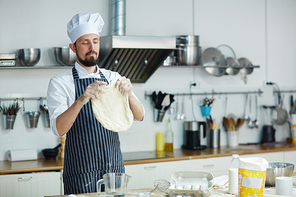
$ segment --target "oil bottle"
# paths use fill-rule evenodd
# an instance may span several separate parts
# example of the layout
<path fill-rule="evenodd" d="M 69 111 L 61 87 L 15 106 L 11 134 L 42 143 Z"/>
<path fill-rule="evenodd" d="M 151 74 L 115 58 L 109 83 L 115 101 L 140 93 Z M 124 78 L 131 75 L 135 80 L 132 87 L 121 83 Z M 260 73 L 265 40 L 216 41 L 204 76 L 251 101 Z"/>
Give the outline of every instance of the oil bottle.
<path fill-rule="evenodd" d="M 174 139 L 173 134 L 171 127 L 171 122 L 170 117 L 168 118 L 167 129 L 165 135 L 165 141 L 164 139 L 165 143 L 165 151 L 169 152 L 173 152 L 174 148 L 173 147 L 173 143 Z"/>

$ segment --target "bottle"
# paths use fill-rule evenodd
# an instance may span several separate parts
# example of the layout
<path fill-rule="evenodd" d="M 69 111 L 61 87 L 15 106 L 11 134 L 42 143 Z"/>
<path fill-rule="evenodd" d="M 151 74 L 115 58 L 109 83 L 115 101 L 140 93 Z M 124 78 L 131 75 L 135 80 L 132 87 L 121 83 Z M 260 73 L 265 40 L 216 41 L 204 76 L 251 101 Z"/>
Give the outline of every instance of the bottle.
<path fill-rule="evenodd" d="M 156 151 L 163 151 L 164 150 L 163 137 L 163 133 L 160 131 L 159 131 L 156 136 Z"/>
<path fill-rule="evenodd" d="M 295 147 L 296 143 L 296 114 L 292 114 L 292 123 L 291 127 L 292 139 L 292 143 Z"/>
<path fill-rule="evenodd" d="M 167 125 L 167 129 L 165 135 L 165 151 L 169 152 L 173 152 L 174 148 L 173 147 L 173 133 L 171 127 L 171 122 L 170 117 L 169 117 Z"/>
<path fill-rule="evenodd" d="M 239 155 L 237 154 L 233 154 L 232 156 L 232 160 L 230 164 L 229 171 L 228 176 L 229 174 L 229 186 L 228 191 L 231 195 L 232 194 L 238 195 L 238 189 L 239 185 L 238 176 L 239 160 Z"/>

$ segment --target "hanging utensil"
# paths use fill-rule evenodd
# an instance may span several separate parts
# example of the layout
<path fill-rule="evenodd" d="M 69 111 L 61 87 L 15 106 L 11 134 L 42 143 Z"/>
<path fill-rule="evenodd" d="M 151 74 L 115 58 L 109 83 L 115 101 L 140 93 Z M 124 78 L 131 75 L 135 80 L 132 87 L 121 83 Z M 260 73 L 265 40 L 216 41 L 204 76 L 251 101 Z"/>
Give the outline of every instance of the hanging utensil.
<path fill-rule="evenodd" d="M 163 100 L 161 104 L 162 108 L 161 107 L 161 111 L 164 111 L 165 107 L 169 106 L 170 104 L 170 95 L 166 95 Z"/>
<path fill-rule="evenodd" d="M 183 94 L 182 106 L 182 110 L 180 118 L 182 120 L 186 119 L 185 112 L 185 98 Z"/>
<path fill-rule="evenodd" d="M 249 112 L 248 127 L 250 128 L 254 128 L 254 126 L 253 122 L 251 118 L 252 110 L 252 96 L 250 96 L 249 103 Z"/>
<path fill-rule="evenodd" d="M 222 76 L 226 73 L 227 61 L 225 57 L 221 52 L 221 51 L 216 48 L 209 47 L 211 48 L 208 48 L 203 52 L 201 60 L 202 60 L 202 63 L 206 71 L 210 74 L 216 76 Z"/>
<path fill-rule="evenodd" d="M 255 120 L 253 122 L 254 127 L 257 128 L 259 127 L 259 122 L 257 118 L 258 118 L 258 99 L 256 94 L 255 98 L 255 102 L 256 112 L 255 116 L 256 116 Z"/>

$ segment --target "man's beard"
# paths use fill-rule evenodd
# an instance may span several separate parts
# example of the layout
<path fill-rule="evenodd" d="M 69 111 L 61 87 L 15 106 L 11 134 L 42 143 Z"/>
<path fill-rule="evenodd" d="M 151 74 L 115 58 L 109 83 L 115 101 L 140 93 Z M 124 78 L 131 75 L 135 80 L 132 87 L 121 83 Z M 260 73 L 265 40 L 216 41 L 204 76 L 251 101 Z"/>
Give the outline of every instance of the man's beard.
<path fill-rule="evenodd" d="M 84 60 L 78 55 L 80 54 L 77 54 L 77 60 L 82 64 L 87 67 L 91 67 L 97 64 L 97 60 L 98 60 L 97 56 L 91 56 L 88 58 L 86 57 Z M 85 55 L 87 56 L 88 53 Z M 95 53 L 97 54 L 96 51 Z M 89 53 L 91 53 L 90 51 Z"/>

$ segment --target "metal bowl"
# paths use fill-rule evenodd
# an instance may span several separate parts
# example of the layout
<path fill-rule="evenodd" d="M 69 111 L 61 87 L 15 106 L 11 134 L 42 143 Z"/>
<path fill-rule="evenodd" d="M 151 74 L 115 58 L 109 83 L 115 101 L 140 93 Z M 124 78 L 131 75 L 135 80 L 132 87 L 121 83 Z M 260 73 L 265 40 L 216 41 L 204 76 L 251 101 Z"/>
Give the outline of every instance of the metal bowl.
<path fill-rule="evenodd" d="M 266 171 L 266 177 L 265 186 L 275 186 L 275 181 L 276 177 L 283 177 L 281 176 L 291 177 L 293 173 L 294 169 L 294 164 L 289 163 L 277 162 L 273 162 L 268 164 L 268 167 Z"/>
<path fill-rule="evenodd" d="M 39 48 L 26 48 L 24 49 L 19 49 L 18 52 L 18 58 L 20 62 L 23 66 L 33 66 L 37 64 L 39 62 L 40 58 L 40 53 L 41 53 Z"/>
<path fill-rule="evenodd" d="M 76 58 L 76 54 L 68 47 L 54 47 L 54 54 L 56 62 L 61 65 L 66 66 L 73 66 L 75 64 Z"/>

